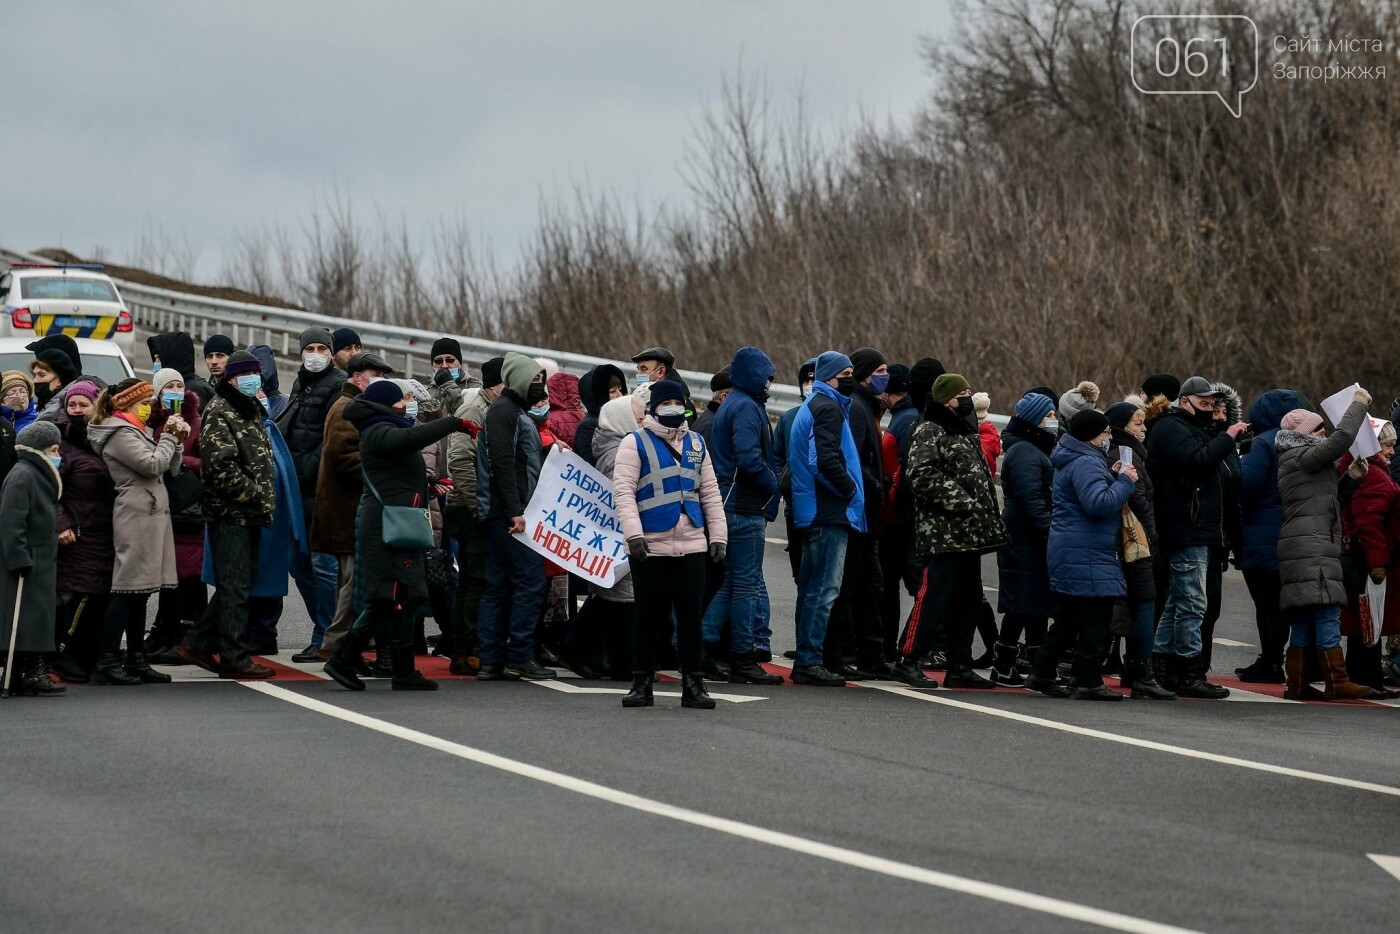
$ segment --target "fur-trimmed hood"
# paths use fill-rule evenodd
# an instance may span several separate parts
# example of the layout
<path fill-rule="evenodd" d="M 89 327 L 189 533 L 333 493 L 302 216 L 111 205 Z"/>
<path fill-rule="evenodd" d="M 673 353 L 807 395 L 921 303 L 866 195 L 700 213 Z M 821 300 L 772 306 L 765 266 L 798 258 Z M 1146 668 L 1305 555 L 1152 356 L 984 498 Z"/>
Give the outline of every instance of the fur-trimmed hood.
<path fill-rule="evenodd" d="M 1245 412 L 1242 397 L 1234 388 L 1222 382 L 1217 381 L 1212 384 L 1213 390 L 1221 395 L 1225 402 L 1226 408 L 1226 420 L 1227 426 L 1243 421 Z"/>
<path fill-rule="evenodd" d="M 1325 439 L 1309 434 L 1304 434 L 1290 429 L 1279 429 L 1274 438 L 1275 448 L 1280 452 L 1297 448 L 1312 446 L 1320 443 Z"/>
<path fill-rule="evenodd" d="M 61 498 L 63 488 L 62 481 L 57 468 L 53 464 L 46 453 L 25 445 L 17 444 L 15 448 L 17 456 L 31 455 L 25 458 L 32 462 L 41 463 L 47 472 L 46 476 L 51 479 L 55 487 L 55 501 Z"/>

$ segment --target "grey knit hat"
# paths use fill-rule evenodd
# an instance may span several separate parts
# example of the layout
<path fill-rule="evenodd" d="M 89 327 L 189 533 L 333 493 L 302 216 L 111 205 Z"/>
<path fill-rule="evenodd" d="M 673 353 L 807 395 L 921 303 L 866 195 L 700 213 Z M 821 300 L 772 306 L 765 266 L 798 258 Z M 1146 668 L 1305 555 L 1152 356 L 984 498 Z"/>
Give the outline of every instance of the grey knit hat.
<path fill-rule="evenodd" d="M 1082 411 L 1095 410 L 1100 393 L 1099 386 L 1088 380 L 1079 383 L 1076 387 L 1061 396 L 1057 407 L 1062 420 L 1067 423 L 1073 419 L 1074 415 Z"/>
<path fill-rule="evenodd" d="M 17 433 L 16 440 L 16 445 L 30 448 L 39 451 L 45 451 L 49 448 L 60 443 L 62 439 L 58 428 L 53 422 L 44 420 L 33 422 Z"/>
<path fill-rule="evenodd" d="M 311 344 L 322 344 L 329 348 L 333 346 L 333 339 L 330 329 L 319 326 L 314 326 L 306 329 L 301 333 L 299 350 L 303 350 Z"/>

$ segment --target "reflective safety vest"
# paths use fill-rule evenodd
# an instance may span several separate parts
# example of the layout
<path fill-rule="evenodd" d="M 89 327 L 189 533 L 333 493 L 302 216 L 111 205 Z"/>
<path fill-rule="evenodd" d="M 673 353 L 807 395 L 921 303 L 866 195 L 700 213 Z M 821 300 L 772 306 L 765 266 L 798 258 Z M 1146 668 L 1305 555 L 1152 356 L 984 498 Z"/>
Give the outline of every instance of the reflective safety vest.
<path fill-rule="evenodd" d="M 703 441 L 690 431 L 684 436 L 680 463 L 664 441 L 644 428 L 633 433 L 640 457 L 640 468 L 636 492 L 636 500 L 643 531 L 651 533 L 670 531 L 677 524 L 682 510 L 697 528 L 704 528 L 704 517 L 698 495 L 702 464 L 705 451 Z"/>

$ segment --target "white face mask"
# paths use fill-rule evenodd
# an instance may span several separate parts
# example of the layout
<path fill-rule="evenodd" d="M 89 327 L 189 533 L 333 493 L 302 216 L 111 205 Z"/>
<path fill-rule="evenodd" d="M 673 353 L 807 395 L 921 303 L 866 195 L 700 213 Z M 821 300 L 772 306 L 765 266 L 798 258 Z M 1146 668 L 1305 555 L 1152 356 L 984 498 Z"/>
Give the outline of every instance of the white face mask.
<path fill-rule="evenodd" d="M 308 353 L 303 356 L 303 365 L 308 372 L 317 373 L 324 371 L 328 366 L 330 362 L 330 357 L 326 355 L 317 353 Z"/>
<path fill-rule="evenodd" d="M 684 416 L 685 409 L 683 405 L 665 405 L 657 407 L 657 416 Z"/>
<path fill-rule="evenodd" d="M 1058 420 L 1051 418 L 1043 422 L 1041 427 L 1047 431 L 1052 432 L 1056 432 L 1058 429 Z"/>

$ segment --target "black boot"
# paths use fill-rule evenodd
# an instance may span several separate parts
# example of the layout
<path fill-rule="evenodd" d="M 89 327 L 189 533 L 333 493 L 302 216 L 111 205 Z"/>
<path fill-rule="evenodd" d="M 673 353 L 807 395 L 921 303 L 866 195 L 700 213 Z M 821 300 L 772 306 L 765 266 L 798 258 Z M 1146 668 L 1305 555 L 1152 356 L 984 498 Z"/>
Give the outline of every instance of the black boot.
<path fill-rule="evenodd" d="M 1155 700 L 1175 700 L 1177 695 L 1173 692 L 1162 687 L 1154 678 L 1152 669 L 1144 659 L 1130 657 L 1125 659 L 1123 676 L 1120 682 L 1122 686 L 1129 687 L 1133 698 L 1145 698 Z"/>
<path fill-rule="evenodd" d="M 1123 696 L 1109 689 L 1101 683 L 1093 686 L 1081 686 L 1076 688 L 1073 694 L 1073 699 L 1096 701 L 1121 701 Z"/>
<path fill-rule="evenodd" d="M 654 706 L 654 698 L 651 672 L 635 672 L 633 678 L 631 690 L 622 699 L 622 706 L 630 708 L 635 707 L 649 707 Z"/>
<path fill-rule="evenodd" d="M 21 666 L 20 659 L 16 657 L 16 665 L 19 669 L 18 686 L 12 686 L 12 690 L 17 690 L 21 695 L 44 696 L 60 696 L 66 693 L 66 689 L 63 685 L 57 684 L 49 677 L 48 669 L 41 654 L 28 654 L 25 662 Z"/>
<path fill-rule="evenodd" d="M 699 674 L 688 673 L 682 675 L 682 707 L 701 709 L 713 709 L 717 706 L 706 690 L 703 677 Z"/>
<path fill-rule="evenodd" d="M 393 665 L 393 654 L 386 638 L 375 638 L 375 661 L 368 665 L 368 672 L 367 677 L 382 678 L 392 678 L 394 670 Z"/>
<path fill-rule="evenodd" d="M 145 653 L 128 651 L 125 668 L 128 673 L 136 677 L 143 683 L 171 683 L 172 679 L 170 675 L 158 672 L 151 667 Z"/>
<path fill-rule="evenodd" d="M 128 673 L 122 666 L 120 658 L 114 654 L 100 656 L 94 670 L 92 679 L 94 684 L 128 686 L 142 684 L 141 679 Z"/>
<path fill-rule="evenodd" d="M 1033 672 L 1035 659 L 1040 650 L 1040 646 L 1027 643 L 1019 647 L 1016 663 L 1016 668 L 1022 674 L 1028 676 Z"/>
<path fill-rule="evenodd" d="M 732 665 L 729 670 L 729 683 L 741 684 L 778 685 L 785 681 L 781 675 L 770 674 L 760 667 L 754 659 L 753 653 L 743 655 L 736 655 Z"/>
<path fill-rule="evenodd" d="M 346 689 L 358 691 L 365 689 L 365 684 L 360 680 L 361 668 L 365 667 L 363 662 L 362 653 L 371 638 L 371 632 L 368 626 L 361 629 L 352 629 L 349 635 L 345 638 L 332 656 L 323 666 L 323 670 Z"/>
<path fill-rule="evenodd" d="M 998 643 L 994 647 L 994 658 L 990 675 L 990 680 L 1000 686 L 1013 687 L 1025 687 L 1025 678 L 1017 666 L 1017 646 Z"/>
<path fill-rule="evenodd" d="M 1207 663 L 1203 656 L 1198 655 L 1194 657 L 1177 657 L 1176 662 L 1180 675 L 1174 689 L 1180 697 L 1184 697 L 1221 700 L 1229 697 L 1229 689 L 1207 682 L 1205 675 Z"/>
<path fill-rule="evenodd" d="M 994 682 L 987 679 L 968 666 L 949 663 L 943 682 L 944 688 L 959 688 L 992 689 L 996 686 Z"/>
<path fill-rule="evenodd" d="M 1263 683 L 1276 684 L 1285 683 L 1286 679 L 1282 665 L 1276 660 L 1271 663 L 1261 654 L 1254 662 L 1249 665 L 1235 670 L 1240 681 L 1247 683 Z"/>
<path fill-rule="evenodd" d="M 1154 652 L 1149 660 L 1152 671 L 1159 686 L 1164 690 L 1175 691 L 1177 687 L 1175 673 L 1175 656 L 1168 654 Z"/>
<path fill-rule="evenodd" d="M 709 680 L 728 683 L 730 679 L 730 667 L 722 658 L 724 653 L 719 642 L 705 642 L 703 647 L 702 664 L 703 677 Z"/>
<path fill-rule="evenodd" d="M 416 670 L 414 659 L 414 651 L 412 646 L 403 646 L 393 650 L 393 677 L 391 689 L 395 691 L 434 691 L 438 689 L 438 683 L 426 678 Z"/>
<path fill-rule="evenodd" d="M 87 668 L 77 659 L 65 653 L 61 653 L 55 660 L 52 669 L 63 681 L 70 683 L 86 683 L 91 679 L 92 673 L 91 669 Z"/>
<path fill-rule="evenodd" d="M 1111 641 L 1111 647 L 1106 657 L 1102 670 L 1103 675 L 1115 676 L 1120 674 L 1123 670 L 1123 660 L 1120 648 L 1121 638 L 1114 637 Z"/>

